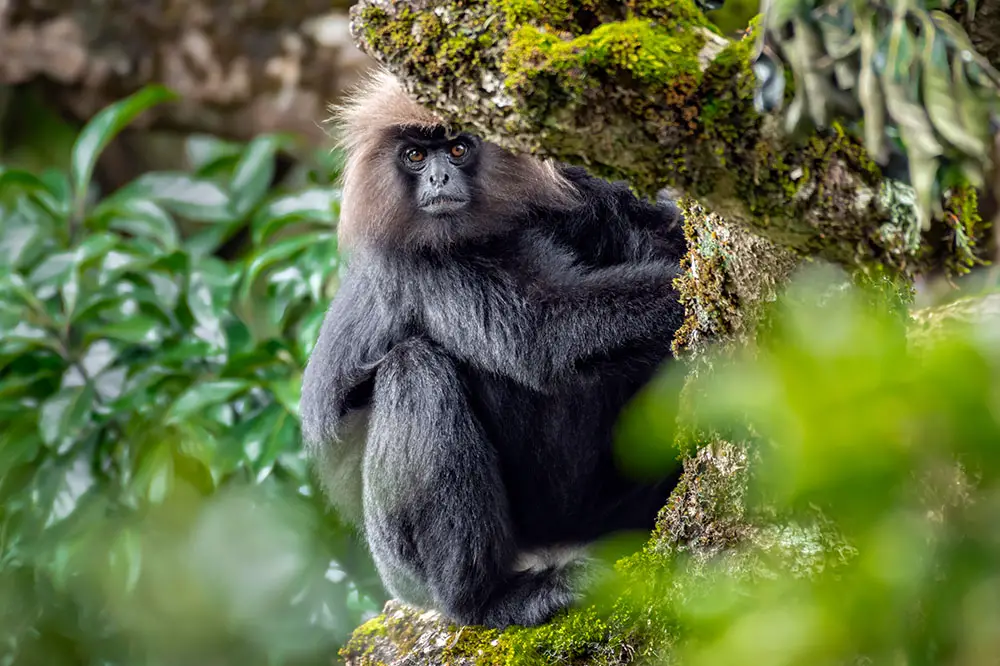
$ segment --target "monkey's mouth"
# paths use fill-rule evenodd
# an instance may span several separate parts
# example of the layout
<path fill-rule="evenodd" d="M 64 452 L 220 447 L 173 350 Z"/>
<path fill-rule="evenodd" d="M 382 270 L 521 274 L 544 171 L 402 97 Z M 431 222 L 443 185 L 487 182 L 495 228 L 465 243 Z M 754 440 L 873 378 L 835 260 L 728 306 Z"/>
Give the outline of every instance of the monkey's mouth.
<path fill-rule="evenodd" d="M 427 200 L 420 206 L 421 210 L 432 215 L 442 215 L 457 212 L 464 208 L 469 203 L 469 199 L 446 197 L 435 197 L 435 198 Z"/>

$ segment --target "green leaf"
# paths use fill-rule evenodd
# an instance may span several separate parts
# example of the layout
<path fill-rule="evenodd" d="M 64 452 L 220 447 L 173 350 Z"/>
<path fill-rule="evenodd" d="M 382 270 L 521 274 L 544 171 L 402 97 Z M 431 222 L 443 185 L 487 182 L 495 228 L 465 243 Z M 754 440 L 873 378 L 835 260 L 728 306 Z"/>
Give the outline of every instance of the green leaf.
<path fill-rule="evenodd" d="M 51 369 L 47 368 L 36 368 L 32 374 L 24 375 L 9 374 L 0 381 L 0 404 L 16 402 L 18 406 L 17 411 L 22 411 L 21 399 L 31 393 L 35 385 L 39 385 L 49 393 L 48 386 L 56 385 L 59 377 L 63 374 L 60 368 Z M 33 407 L 28 413 L 33 414 L 29 418 L 23 413 L 18 415 L 32 419 L 32 431 L 38 430 L 35 426 L 35 420 Z"/>
<path fill-rule="evenodd" d="M 297 339 L 299 356 L 298 359 L 300 363 L 304 363 L 311 354 L 314 347 L 318 339 L 320 330 L 325 318 L 325 308 L 317 307 L 311 311 L 299 322 L 298 327 Z"/>
<path fill-rule="evenodd" d="M 789 22 L 801 14 L 803 10 L 802 5 L 798 0 L 773 0 L 769 5 L 764 18 L 766 27 L 770 30 L 779 31 Z"/>
<path fill-rule="evenodd" d="M 163 442 L 155 445 L 144 452 L 139 461 L 132 483 L 133 489 L 141 496 L 154 505 L 162 503 L 170 494 L 174 484 L 173 457 L 170 442 Z"/>
<path fill-rule="evenodd" d="M 46 349 L 59 353 L 60 345 L 52 333 L 43 328 L 24 321 L 20 321 L 12 326 L 0 328 L 0 343 L 11 345 L 20 345 L 28 349 L 34 348 L 41 349 Z"/>
<path fill-rule="evenodd" d="M 4 289 L 5 303 L 22 304 L 31 310 L 33 316 L 39 316 L 44 317 L 47 313 L 45 305 L 21 276 L 17 274 L 9 274 L 5 275 L 0 275 L 0 288 Z"/>
<path fill-rule="evenodd" d="M 234 216 L 242 219 L 261 201 L 267 192 L 275 171 L 274 157 L 281 143 L 276 136 L 265 135 L 255 138 L 248 144 L 236 166 L 229 188 L 232 197 L 231 206 Z"/>
<path fill-rule="evenodd" d="M 0 227 L 0 267 L 5 265 L 20 270 L 25 270 L 36 262 L 48 252 L 52 251 L 57 243 L 52 232 L 52 225 L 37 208 L 29 206 L 19 206 L 17 211 L 5 214 L 0 211 L 3 218 Z"/>
<path fill-rule="evenodd" d="M 69 442 L 79 435 L 88 422 L 94 403 L 95 394 L 92 386 L 86 384 L 62 390 L 50 397 L 40 406 L 39 431 L 45 444 L 50 447 L 57 448 L 62 452 Z"/>
<path fill-rule="evenodd" d="M 218 250 L 225 242 L 233 237 L 244 225 L 242 219 L 214 225 L 199 233 L 193 234 L 186 239 L 184 245 L 187 252 L 194 258 L 209 256 Z"/>
<path fill-rule="evenodd" d="M 174 449 L 173 465 L 176 480 L 182 481 L 202 494 L 207 496 L 215 490 L 216 485 L 209 462 L 207 452 L 208 447 L 202 446 L 200 451 L 193 451 L 192 442 L 202 442 L 203 438 L 189 435 L 182 439 L 181 446 Z"/>
<path fill-rule="evenodd" d="M 33 433 L 18 431 L 12 428 L 15 432 L 0 434 L 0 483 L 15 467 L 29 463 L 36 458 L 41 447 L 41 441 L 37 435 Z"/>
<path fill-rule="evenodd" d="M 23 196 L 33 192 L 48 194 L 48 190 L 44 183 L 32 173 L 17 169 L 7 169 L 0 172 L 0 200 Z"/>
<path fill-rule="evenodd" d="M 178 421 L 210 407 L 228 401 L 238 394 L 247 390 L 253 385 L 246 380 L 228 379 L 202 382 L 193 386 L 180 396 L 172 406 L 168 414 L 168 422 Z"/>
<path fill-rule="evenodd" d="M 108 553 L 108 562 L 112 570 L 118 571 L 122 578 L 122 589 L 126 594 L 134 591 L 138 583 L 142 569 L 142 554 L 141 541 L 138 535 L 131 529 L 126 528 L 122 530 L 114 541 Z"/>
<path fill-rule="evenodd" d="M 198 178 L 179 172 L 158 172 L 145 174 L 124 187 L 113 198 L 116 202 L 125 199 L 148 199 L 160 204 L 169 211 L 195 222 L 211 223 L 230 222 L 235 219 L 230 209 L 230 196 L 221 186 L 209 180 Z"/>
<path fill-rule="evenodd" d="M 281 412 L 274 420 L 261 443 L 261 448 L 254 457 L 252 464 L 258 482 L 268 475 L 281 454 L 294 450 L 298 447 L 297 422 L 288 412 Z"/>
<path fill-rule="evenodd" d="M 291 260 L 297 254 L 317 244 L 329 242 L 333 234 L 316 233 L 312 234 L 306 234 L 285 239 L 258 253 L 252 260 L 246 271 L 240 294 L 241 301 L 250 301 L 254 284 L 263 272 L 278 263 Z"/>
<path fill-rule="evenodd" d="M 269 203 L 257 212 L 251 224 L 253 242 L 257 245 L 264 243 L 277 231 L 289 223 L 304 221 L 320 223 L 325 226 L 334 227 L 338 220 L 341 195 L 337 189 L 316 187 L 281 197 Z"/>
<path fill-rule="evenodd" d="M 929 32 L 925 38 L 927 42 L 923 53 L 922 82 L 922 90 L 924 105 L 935 130 L 947 141 L 969 156 L 978 159 L 986 159 L 989 122 L 989 111 L 986 107 L 982 109 L 980 126 L 966 126 L 960 108 L 960 104 L 973 104 L 979 106 L 975 100 L 955 89 L 963 84 L 965 80 L 959 79 L 952 84 L 951 70 L 943 38 L 933 33 L 933 24 L 926 20 L 925 27 Z"/>
<path fill-rule="evenodd" d="M 874 27 L 869 19 L 860 25 L 860 72 L 858 82 L 858 94 L 863 113 L 865 148 L 876 161 L 884 164 L 888 157 L 888 147 L 885 135 L 885 118 L 886 112 L 884 98 L 879 78 L 875 69 L 876 53 L 878 44 L 874 32 Z"/>
<path fill-rule="evenodd" d="M 59 218 L 63 212 L 58 198 L 44 181 L 29 172 L 17 170 L 9 170 L 0 174 L 0 202 L 23 197 L 30 200 L 42 208 L 46 213 L 54 218 Z"/>
<path fill-rule="evenodd" d="M 675 468 L 677 464 L 677 449 L 674 443 L 677 426 L 679 399 L 684 383 L 684 373 L 676 368 L 668 368 L 642 389 L 622 412 L 616 426 L 614 441 L 614 452 L 616 463 L 628 474 L 637 478 L 657 477 Z"/>
<path fill-rule="evenodd" d="M 46 457 L 42 459 L 35 481 L 39 507 L 46 511 L 45 520 L 50 526 L 73 516 L 81 504 L 81 500 L 94 486 L 96 481 L 87 455 L 76 455 L 69 458 Z M 62 539 L 60 544 L 73 543 L 72 540 Z"/>
<path fill-rule="evenodd" d="M 193 271 L 190 276 L 187 294 L 187 304 L 192 314 L 202 327 L 194 333 L 199 337 L 221 348 L 225 346 L 225 338 L 222 328 L 222 318 L 227 313 L 231 299 L 232 287 L 238 275 L 232 273 L 226 274 L 225 267 L 219 268 L 217 263 L 205 262 L 202 270 Z"/>
<path fill-rule="evenodd" d="M 151 85 L 122 100 L 103 109 L 86 124 L 73 146 L 70 171 L 75 200 L 75 208 L 78 213 L 82 213 L 82 209 L 93 170 L 101 153 L 117 134 L 144 111 L 158 104 L 178 98 L 174 92 L 161 85 Z"/>
<path fill-rule="evenodd" d="M 301 377 L 297 371 L 290 376 L 284 378 L 279 381 L 272 381 L 265 386 L 271 391 L 278 403 L 282 405 L 289 413 L 297 416 L 299 406 L 301 386 Z"/>
<path fill-rule="evenodd" d="M 158 320 L 150 317 L 139 315 L 121 321 L 115 322 L 87 332 L 84 338 L 86 342 L 102 339 L 115 340 L 133 344 L 154 345 L 163 341 L 162 323 Z"/>
<path fill-rule="evenodd" d="M 59 205 L 58 209 L 61 216 L 68 216 L 70 212 L 70 206 L 72 194 L 72 186 L 69 180 L 69 174 L 60 169 L 50 168 L 42 172 L 40 179 L 55 198 Z"/>
<path fill-rule="evenodd" d="M 908 151 L 915 151 L 933 158 L 943 154 L 944 148 L 937 139 L 926 111 L 916 100 L 916 90 L 911 96 L 911 86 L 918 81 L 912 73 L 919 64 L 916 60 L 918 43 L 908 31 L 903 20 L 894 20 L 886 57 L 887 63 L 881 81 L 889 114 L 898 126 L 901 137 Z"/>
<path fill-rule="evenodd" d="M 150 285 L 152 292 L 155 296 L 157 305 L 165 312 L 169 312 L 175 308 L 178 302 L 181 290 L 178 284 L 168 276 L 156 273 L 147 273 L 146 278 Z"/>
<path fill-rule="evenodd" d="M 154 241 L 164 249 L 169 251 L 178 248 L 179 238 L 175 222 L 168 212 L 153 200 L 138 198 L 136 199 L 112 200 L 104 206 L 98 206 L 93 215 L 98 228 L 105 228 Z"/>
<path fill-rule="evenodd" d="M 961 119 L 965 128 L 977 135 L 980 139 L 988 142 L 991 131 L 991 115 L 997 113 L 1000 106 L 1000 94 L 995 90 L 987 94 L 985 99 L 972 85 L 966 76 L 966 67 L 961 54 L 955 54 L 952 59 L 951 70 L 952 90 Z M 979 156 L 974 156 L 981 165 L 988 161 Z"/>
<path fill-rule="evenodd" d="M 232 141 L 226 141 L 210 135 L 196 134 L 189 137 L 185 142 L 185 152 L 187 160 L 193 170 L 199 172 L 220 159 L 237 158 L 240 154 L 242 147 L 240 143 Z"/>
<path fill-rule="evenodd" d="M 113 248 L 117 245 L 118 240 L 115 236 L 104 233 L 98 233 L 87 236 L 75 250 L 75 258 L 78 266 L 82 266 L 87 263 L 103 257 Z"/>
<path fill-rule="evenodd" d="M 50 255 L 35 267 L 27 277 L 28 283 L 36 290 L 46 286 L 54 286 L 64 281 L 72 270 L 76 263 L 76 256 L 74 252 L 63 252 Z"/>
<path fill-rule="evenodd" d="M 297 443 L 294 436 L 287 437 L 286 425 L 294 426 L 296 422 L 282 406 L 277 404 L 270 404 L 262 410 L 238 424 L 227 432 L 226 442 L 222 448 L 222 463 L 232 468 L 242 463 L 250 466 L 256 475 L 267 474 L 281 453 L 295 447 Z"/>
<path fill-rule="evenodd" d="M 177 368 L 185 375 L 190 372 L 189 367 L 192 363 L 218 353 L 217 347 L 202 339 L 192 338 L 185 338 L 161 352 L 157 358 L 157 363 L 169 368 Z"/>

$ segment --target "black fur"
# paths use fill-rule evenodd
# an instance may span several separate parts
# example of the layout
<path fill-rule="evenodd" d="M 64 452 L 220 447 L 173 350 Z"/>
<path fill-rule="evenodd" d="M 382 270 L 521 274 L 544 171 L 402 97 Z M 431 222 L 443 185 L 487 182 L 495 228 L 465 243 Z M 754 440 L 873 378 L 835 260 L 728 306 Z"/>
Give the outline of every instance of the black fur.
<path fill-rule="evenodd" d="M 320 463 L 328 494 L 343 513 L 360 521 L 388 591 L 406 602 L 438 609 L 457 622 L 497 627 L 540 624 L 573 601 L 576 565 L 552 562 L 540 569 L 518 570 L 514 563 L 522 554 L 584 544 L 618 530 L 648 530 L 677 480 L 675 473 L 655 484 L 638 483 L 617 472 L 612 455 L 612 431 L 621 408 L 670 355 L 670 342 L 683 317 L 672 283 L 684 245 L 677 210 L 670 205 L 655 206 L 634 197 L 627 187 L 590 177 L 583 169 L 565 168 L 584 203 L 571 211 L 536 210 L 501 233 L 422 249 L 358 248 L 332 304 L 304 376 L 301 406 L 304 436 Z"/>

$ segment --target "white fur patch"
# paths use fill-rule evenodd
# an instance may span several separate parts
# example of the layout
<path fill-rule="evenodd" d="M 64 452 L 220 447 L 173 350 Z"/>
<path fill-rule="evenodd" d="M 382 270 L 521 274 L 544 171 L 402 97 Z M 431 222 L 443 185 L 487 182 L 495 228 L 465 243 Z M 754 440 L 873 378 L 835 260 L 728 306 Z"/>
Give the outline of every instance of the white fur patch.
<path fill-rule="evenodd" d="M 555 567 L 563 567 L 577 560 L 587 558 L 587 550 L 581 546 L 563 546 L 557 547 L 520 552 L 514 564 L 515 571 L 538 571 Z"/>

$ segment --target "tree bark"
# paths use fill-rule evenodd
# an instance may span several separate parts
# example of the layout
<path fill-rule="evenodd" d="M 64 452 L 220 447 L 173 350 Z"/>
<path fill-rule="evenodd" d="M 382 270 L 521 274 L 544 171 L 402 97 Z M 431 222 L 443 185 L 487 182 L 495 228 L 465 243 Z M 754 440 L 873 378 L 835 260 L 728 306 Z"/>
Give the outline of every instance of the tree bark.
<path fill-rule="evenodd" d="M 181 94 L 180 101 L 149 111 L 136 123 L 242 139 L 270 131 L 291 131 L 316 139 L 325 137 L 321 125 L 328 104 L 354 85 L 359 75 L 371 66 L 371 60 L 359 51 L 349 35 L 347 9 L 351 0 L 307 0 L 303 2 L 222 2 L 218 0 L 172 0 L 161 2 L 103 2 L 96 0 L 0 0 L 0 84 L 14 85 L 38 80 L 47 82 L 54 98 L 80 120 L 90 119 L 99 109 L 151 83 L 163 83 Z"/>
<path fill-rule="evenodd" d="M 996 67 L 1000 68 L 1000 0 L 982 0 L 976 3 L 976 9 L 974 17 L 970 17 L 964 12 L 959 13 L 958 18 L 968 33 L 971 41 L 977 52 L 984 56 Z"/>

